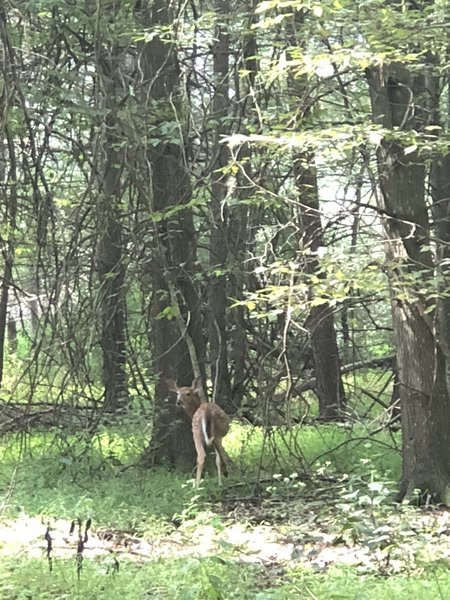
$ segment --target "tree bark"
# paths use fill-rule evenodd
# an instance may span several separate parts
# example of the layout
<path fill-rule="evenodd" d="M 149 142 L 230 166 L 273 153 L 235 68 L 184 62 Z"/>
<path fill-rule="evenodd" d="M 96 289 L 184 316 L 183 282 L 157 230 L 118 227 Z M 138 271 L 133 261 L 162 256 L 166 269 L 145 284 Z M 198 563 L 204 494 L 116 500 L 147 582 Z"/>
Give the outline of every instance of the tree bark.
<path fill-rule="evenodd" d="M 319 406 L 319 418 L 326 420 L 334 420 L 342 417 L 342 410 L 345 405 L 345 394 L 340 371 L 340 361 L 334 322 L 334 312 L 327 301 L 319 304 L 314 303 L 316 298 L 313 287 L 310 287 L 309 296 L 312 305 L 307 321 L 307 326 L 310 336 L 316 379 L 316 390 Z M 304 154 L 295 160 L 294 173 L 296 186 L 299 193 L 298 210 L 298 221 L 301 238 L 299 242 L 299 255 L 305 271 L 309 276 L 320 271 L 317 256 L 317 250 L 324 244 L 317 185 L 317 178 L 312 155 Z"/>
<path fill-rule="evenodd" d="M 380 203 L 385 215 L 384 221 L 387 257 L 390 262 L 392 313 L 397 358 L 403 439 L 403 467 L 400 496 L 410 496 L 417 488 L 437 501 L 450 502 L 450 400 L 446 380 L 445 356 L 438 341 L 432 317 L 433 308 L 423 290 L 432 282 L 435 267 L 430 247 L 431 229 L 425 195 L 425 167 L 416 150 L 409 148 L 407 153 L 401 142 L 383 140 L 378 151 L 378 163 L 381 194 Z M 420 75 L 413 75 L 401 64 L 392 63 L 388 66 L 370 68 L 368 75 L 374 120 L 385 128 L 420 131 L 424 123 L 424 78 Z"/>
<path fill-rule="evenodd" d="M 0 288 L 0 388 L 3 381 L 9 291 L 12 283 L 16 241 L 17 197 L 17 163 L 14 142 L 8 122 L 11 97 L 13 93 L 13 82 L 9 78 L 15 67 L 14 51 L 11 45 L 6 28 L 6 19 L 3 6 L 0 10 L 0 34 L 1 46 L 0 50 L 1 70 L 3 80 L 0 86 L 0 130 L 2 137 L 0 141 L 0 196 L 4 209 L 3 221 L 5 225 L 4 230 L 6 239 L 2 239 L 1 252 L 4 264 Z M 4 167 L 9 163 L 9 169 Z"/>
<path fill-rule="evenodd" d="M 228 363 L 228 333 L 227 320 L 228 288 L 227 284 L 228 274 L 228 209 L 226 202 L 228 177 L 223 170 L 227 165 L 230 157 L 227 145 L 220 142 L 221 138 L 231 131 L 226 119 L 230 116 L 229 85 L 229 45 L 228 22 L 230 15 L 229 0 L 216 0 L 215 7 L 218 16 L 213 55 L 214 94 L 212 100 L 212 108 L 211 119 L 217 123 L 215 133 L 215 142 L 213 146 L 214 158 L 211 167 L 212 171 L 211 198 L 210 206 L 212 218 L 210 240 L 210 268 L 208 292 L 210 321 L 209 330 L 211 377 L 214 390 L 214 398 L 224 410 L 231 413 L 235 410 L 232 403 L 231 387 Z"/>
<path fill-rule="evenodd" d="M 104 408 L 109 411 L 115 411 L 127 405 L 128 399 L 126 368 L 125 272 L 120 208 L 122 197 L 122 179 L 124 159 L 121 149 L 121 132 L 117 114 L 121 97 L 120 72 L 120 59 L 118 49 L 115 45 L 108 54 L 106 49 L 100 47 L 97 51 L 96 60 L 99 77 L 100 99 L 101 106 L 106 113 L 100 145 L 101 153 L 99 158 L 101 178 L 99 182 L 99 197 L 97 207 L 97 217 L 98 239 L 96 251 L 96 267 L 100 285 L 98 297 L 100 316 L 100 345 L 102 353 L 102 380 L 104 388 Z"/>
<path fill-rule="evenodd" d="M 432 203 L 432 213 L 436 237 L 439 243 L 436 255 L 436 275 L 438 279 L 437 285 L 439 293 L 436 315 L 436 333 L 437 341 L 445 359 L 446 367 L 446 384 L 450 395 L 450 296 L 449 291 L 450 283 L 450 153 L 444 154 L 440 153 L 433 158 L 430 178 Z M 447 69 L 447 76 L 442 78 L 437 75 L 428 77 L 427 87 L 430 92 L 429 97 L 429 111 L 433 124 L 443 129 L 443 119 L 441 115 L 441 88 L 446 86 L 449 73 Z M 450 89 L 447 85 L 447 94 L 444 105 L 446 110 L 445 121 L 450 117 Z M 447 53 L 445 61 L 449 61 L 449 53 Z"/>
<path fill-rule="evenodd" d="M 144 27 L 162 27 L 162 32 L 142 46 L 140 59 L 143 93 L 141 101 L 151 125 L 160 129 L 165 122 L 175 124 L 176 140 L 161 133 L 160 140 L 146 146 L 144 160 L 139 165 L 148 180 L 147 193 L 147 209 L 153 222 L 153 254 L 147 268 L 153 279 L 153 294 L 151 307 L 152 325 L 150 332 L 154 356 L 154 366 L 158 378 L 155 387 L 153 437 L 148 457 L 152 464 L 163 464 L 188 470 L 194 465 L 196 456 L 189 419 L 176 406 L 173 398 L 168 399 L 168 391 L 165 381 L 167 377 L 175 378 L 179 386 L 190 385 L 195 375 L 205 379 L 205 346 L 202 331 L 201 298 L 194 282 L 196 273 L 196 232 L 190 207 L 186 206 L 191 199 L 191 186 L 184 153 L 185 145 L 184 134 L 188 117 L 180 83 L 180 72 L 174 42 L 164 30 L 173 23 L 176 10 L 181 10 L 178 4 L 166 0 L 146 1 L 139 16 Z"/>
<path fill-rule="evenodd" d="M 229 310 L 229 334 L 230 346 L 229 357 L 232 386 L 232 402 L 235 409 L 241 406 L 246 393 L 249 364 L 248 334 L 244 307 L 238 303 L 244 300 L 244 289 L 250 290 L 250 276 L 253 256 L 249 249 L 255 245 L 255 237 L 251 228 L 252 220 L 255 220 L 255 208 L 249 208 L 256 189 L 254 181 L 255 175 L 252 171 L 252 159 L 254 151 L 249 144 L 243 144 L 235 158 L 241 166 L 235 177 L 233 194 L 240 200 L 228 210 L 228 241 L 229 295 L 237 304 Z M 238 13 L 238 19 L 246 19 L 246 33 L 242 49 L 242 62 L 236 66 L 246 73 L 245 77 L 235 74 L 239 85 L 236 85 L 236 110 L 239 121 L 244 124 L 250 121 L 254 131 L 258 131 L 260 125 L 257 117 L 258 103 L 256 84 L 256 78 L 259 71 L 257 37 L 253 28 L 258 19 L 255 13 L 257 4 L 256 0 L 249 0 L 242 7 L 242 13 Z"/>
<path fill-rule="evenodd" d="M 316 382 L 316 391 L 319 407 L 319 418 L 327 421 L 341 418 L 346 401 L 344 388 L 340 371 L 340 360 L 335 328 L 334 311 L 326 299 L 317 298 L 313 286 L 309 285 L 309 299 L 311 306 L 306 324 L 309 333 L 313 357 Z M 306 275 L 320 274 L 318 255 L 319 248 L 325 246 L 320 210 L 319 195 L 314 155 L 311 150 L 294 153 L 294 162 L 293 167 L 294 181 L 298 194 L 297 209 L 295 219 L 298 230 L 298 260 Z M 311 111 L 308 89 L 308 81 L 303 77 L 297 79 L 289 78 L 290 105 L 298 120 L 300 129 L 307 121 Z M 305 46 L 303 38 L 305 12 L 300 11 L 286 23 L 287 35 L 292 47 L 298 45 Z"/>

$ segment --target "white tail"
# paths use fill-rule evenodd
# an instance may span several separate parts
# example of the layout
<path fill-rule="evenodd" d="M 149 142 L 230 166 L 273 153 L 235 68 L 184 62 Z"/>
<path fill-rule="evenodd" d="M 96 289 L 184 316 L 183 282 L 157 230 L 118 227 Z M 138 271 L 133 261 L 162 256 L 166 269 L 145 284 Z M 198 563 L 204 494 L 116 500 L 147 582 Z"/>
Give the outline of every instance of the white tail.
<path fill-rule="evenodd" d="M 197 454 L 197 462 L 196 485 L 198 486 L 201 479 L 206 457 L 204 445 L 213 445 L 216 453 L 216 463 L 218 474 L 219 486 L 222 482 L 222 466 L 226 475 L 228 475 L 228 457 L 222 445 L 222 439 L 227 433 L 229 429 L 229 418 L 217 404 L 211 403 L 202 403 L 201 398 L 202 383 L 200 378 L 195 378 L 191 387 L 183 387 L 179 388 L 173 379 L 167 380 L 167 385 L 169 390 L 177 393 L 177 404 L 182 407 L 192 420 L 192 427 L 194 442 Z"/>
<path fill-rule="evenodd" d="M 207 415 L 203 414 L 201 420 L 201 424 L 203 436 L 203 438 L 207 446 L 211 446 L 214 440 L 214 436 L 210 438 L 208 435 L 207 428 L 207 421 L 206 416 Z"/>

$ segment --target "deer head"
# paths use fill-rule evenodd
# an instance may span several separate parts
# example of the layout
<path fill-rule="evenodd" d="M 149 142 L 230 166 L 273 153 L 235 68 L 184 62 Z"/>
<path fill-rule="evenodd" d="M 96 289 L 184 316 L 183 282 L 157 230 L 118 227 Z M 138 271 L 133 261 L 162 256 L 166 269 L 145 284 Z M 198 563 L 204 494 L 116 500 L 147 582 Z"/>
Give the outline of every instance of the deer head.
<path fill-rule="evenodd" d="M 192 418 L 199 407 L 201 403 L 202 382 L 200 377 L 198 377 L 193 380 L 191 387 L 186 386 L 182 387 L 178 387 L 176 382 L 172 378 L 166 381 L 168 389 L 176 393 L 177 397 L 176 403 L 178 407 L 183 408 L 188 415 Z"/>

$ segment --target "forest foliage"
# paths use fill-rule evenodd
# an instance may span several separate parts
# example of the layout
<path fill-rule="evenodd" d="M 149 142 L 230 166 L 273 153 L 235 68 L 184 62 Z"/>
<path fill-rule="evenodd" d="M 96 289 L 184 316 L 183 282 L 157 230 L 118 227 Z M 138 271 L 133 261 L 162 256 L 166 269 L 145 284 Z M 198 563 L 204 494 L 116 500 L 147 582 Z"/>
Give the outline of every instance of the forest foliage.
<path fill-rule="evenodd" d="M 62 470 L 85 460 L 91 475 L 138 465 L 190 473 L 196 457 L 190 425 L 169 393 L 167 379 L 184 386 L 201 377 L 205 399 L 217 402 L 233 420 L 225 444 L 235 463 L 229 490 L 237 484 L 238 473 L 253 488 L 248 497 L 292 499 L 313 481 L 329 480 L 373 508 L 373 491 L 386 501 L 399 481 L 398 498 L 450 503 L 450 303 L 449 0 L 188 0 L 0 0 L 0 278 L 0 431 L 8 441 L 19 432 L 25 458 L 35 439 L 51 439 L 60 454 Z M 96 445 L 115 438 L 116 427 L 135 448 L 128 458 L 109 449 L 101 460 L 95 459 Z M 354 470 L 360 483 L 342 484 Z M 208 588 L 213 581 L 197 566 Z"/>
<path fill-rule="evenodd" d="M 358 419 L 365 411 L 365 392 L 344 373 L 373 364 L 390 372 L 393 412 L 407 384 L 406 365 L 393 359 L 404 335 L 392 320 L 392 305 L 419 305 L 447 361 L 448 274 L 447 127 L 447 2 L 334 1 L 330 3 L 289 1 L 192 3 L 140 2 L 65 3 L 46 1 L 2 4 L 2 249 L 4 260 L 0 317 L 3 401 L 48 402 L 66 408 L 88 406 L 94 429 L 101 412 L 141 407 L 154 416 L 155 438 L 161 440 L 178 413 L 167 407 L 165 377 L 175 377 L 184 385 L 200 374 L 224 410 L 262 424 L 291 424 L 310 417 Z M 176 462 L 169 442 L 155 458 Z M 435 342 L 426 350 L 433 363 Z M 375 401 L 384 408 L 390 403 L 378 397 Z"/>

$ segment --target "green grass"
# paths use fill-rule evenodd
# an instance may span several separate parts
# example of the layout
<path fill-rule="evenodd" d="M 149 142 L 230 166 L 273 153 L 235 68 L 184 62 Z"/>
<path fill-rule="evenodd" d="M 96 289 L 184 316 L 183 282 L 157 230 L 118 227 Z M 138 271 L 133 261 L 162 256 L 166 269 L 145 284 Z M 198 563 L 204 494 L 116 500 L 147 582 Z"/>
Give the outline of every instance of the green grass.
<path fill-rule="evenodd" d="M 4 490 L 3 513 L 11 514 L 20 509 L 29 514 L 71 519 L 75 517 L 93 518 L 104 526 L 138 530 L 142 534 L 153 527 L 160 528 L 176 514 L 188 511 L 197 494 L 187 482 L 188 477 L 184 474 L 157 469 L 150 470 L 135 466 L 147 442 L 134 431 L 118 433 L 105 431 L 94 439 L 88 453 L 81 440 L 74 438 L 65 439 L 62 445 L 51 433 L 27 437 L 25 446 L 12 438 L 3 438 L 2 459 L 0 467 L 0 490 Z M 235 464 L 234 473 L 230 479 L 230 484 L 247 483 L 251 489 L 257 476 L 266 480 L 277 474 L 288 475 L 307 471 L 313 474 L 375 476 L 384 480 L 396 481 L 400 473 L 400 455 L 392 447 L 392 441 L 385 432 L 371 439 L 361 426 L 351 430 L 338 425 L 324 425 L 316 427 L 297 427 L 289 431 L 281 429 L 266 435 L 261 428 L 249 428 L 234 424 L 226 440 L 226 446 Z M 211 499 L 218 491 L 213 472 L 205 480 L 206 497 Z"/>
<path fill-rule="evenodd" d="M 450 552 L 450 542 L 440 532 L 448 527 L 446 512 L 434 514 L 392 504 L 390 498 L 400 473 L 399 441 L 384 431 L 371 438 L 361 424 L 350 429 L 339 424 L 265 431 L 233 424 L 226 446 L 235 463 L 234 473 L 219 492 L 214 474 L 208 474 L 201 490 L 194 490 L 187 474 L 145 469 L 135 466 L 148 441 L 134 429 L 101 433 L 87 449 L 83 438 L 59 438 L 50 433 L 0 440 L 0 600 L 95 599 L 122 600 L 147 599 L 201 600 L 310 598 L 368 600 L 421 597 L 433 599 L 450 597 L 450 580 L 445 561 Z M 71 520 L 80 519 L 83 525 L 89 517 L 93 520 L 79 578 L 76 565 L 78 530 L 68 535 Z M 53 527 L 53 569 L 50 574 L 43 536 L 48 522 Z M 349 564 L 343 558 L 354 553 L 356 558 Z M 301 479 L 305 467 L 310 478 Z M 29 535 L 33 526 L 37 536 Z"/>
<path fill-rule="evenodd" d="M 91 456 L 84 456 L 78 460 L 61 455 L 57 446 L 49 443 L 44 435 L 42 446 L 33 448 L 32 455 L 26 455 L 19 463 L 9 455 L 0 467 L 0 489 L 5 490 L 3 511 L 10 516 L 20 510 L 32 515 L 41 515 L 47 518 L 84 519 L 91 518 L 107 527 L 143 532 L 155 527 L 161 529 L 173 514 L 183 511 L 193 494 L 192 486 L 186 485 L 186 476 L 178 473 L 170 473 L 160 469 L 151 471 L 135 467 L 122 470 L 123 466 L 116 466 L 94 449 Z"/>
<path fill-rule="evenodd" d="M 316 472 L 325 470 L 330 473 L 348 474 L 361 471 L 361 463 L 367 463 L 367 472 L 376 472 L 380 477 L 398 479 L 401 468 L 401 456 L 399 451 L 400 439 L 398 433 L 393 437 L 386 430 L 372 436 L 363 425 L 348 426 L 339 424 L 325 424 L 316 426 L 297 426 L 290 429 L 280 428 L 268 432 L 259 427 L 246 428 L 239 425 L 233 425 L 226 439 L 227 448 L 241 470 L 250 473 L 260 472 L 268 474 L 297 472 L 304 470 Z"/>
<path fill-rule="evenodd" d="M 433 566 L 428 572 L 422 571 L 415 575 L 404 574 L 387 576 L 364 575 L 353 569 L 332 567 L 324 574 L 315 574 L 308 570 L 298 570 L 290 574 L 291 582 L 259 594 L 254 597 L 258 600 L 289 600 L 293 598 L 308 598 L 322 600 L 409 600 L 413 598 L 427 598 L 427 600 L 443 600 L 450 597 L 450 576 L 447 569 L 442 565 Z"/>
<path fill-rule="evenodd" d="M 16 560 L 2 564 L 0 572 L 0 599 L 5 600 L 14 600 L 31 598 L 35 600 L 65 599 L 100 600 L 151 598 L 155 600 L 204 600 L 224 598 L 235 599 L 254 598 L 255 589 L 254 585 L 258 569 L 250 565 L 239 565 L 212 557 L 202 560 L 194 558 L 167 560 L 157 560 L 142 564 L 130 561 L 120 561 L 119 571 L 112 571 L 112 560 L 93 561 L 85 560 L 79 580 L 72 560 L 54 561 L 53 570 L 50 574 L 41 559 L 22 560 L 19 565 Z"/>
<path fill-rule="evenodd" d="M 450 575 L 446 566 L 441 564 L 433 565 L 427 570 L 422 569 L 415 574 L 403 574 L 384 576 L 363 573 L 344 567 L 332 567 L 319 574 L 305 568 L 287 569 L 281 576 L 276 567 L 266 568 L 261 565 L 250 565 L 219 557 L 169 559 L 158 559 L 144 563 L 127 560 L 120 560 L 118 572 L 113 569 L 113 561 L 109 557 L 98 560 L 85 559 L 80 577 L 78 578 L 74 560 L 54 560 L 51 574 L 44 559 L 20 557 L 12 559 L 2 559 L 0 570 L 0 599 L 5 600 L 23 600 L 31 598 L 35 600 L 112 600 L 121 599 L 134 600 L 148 598 L 156 600 L 201 600 L 222 599 L 289 600 L 293 598 L 307 598 L 329 600 L 408 600 L 412 598 L 444 599 L 450 596 Z"/>

